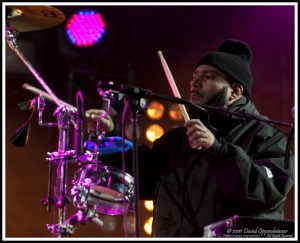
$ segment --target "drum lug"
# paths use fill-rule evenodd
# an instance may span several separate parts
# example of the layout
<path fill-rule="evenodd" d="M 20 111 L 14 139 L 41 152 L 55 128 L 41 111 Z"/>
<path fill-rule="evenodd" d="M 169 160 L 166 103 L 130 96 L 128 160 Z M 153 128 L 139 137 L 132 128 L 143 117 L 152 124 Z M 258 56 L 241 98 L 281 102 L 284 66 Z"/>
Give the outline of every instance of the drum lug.
<path fill-rule="evenodd" d="M 50 197 L 46 197 L 42 199 L 41 202 L 44 206 L 53 205 L 54 203 L 54 198 Z"/>

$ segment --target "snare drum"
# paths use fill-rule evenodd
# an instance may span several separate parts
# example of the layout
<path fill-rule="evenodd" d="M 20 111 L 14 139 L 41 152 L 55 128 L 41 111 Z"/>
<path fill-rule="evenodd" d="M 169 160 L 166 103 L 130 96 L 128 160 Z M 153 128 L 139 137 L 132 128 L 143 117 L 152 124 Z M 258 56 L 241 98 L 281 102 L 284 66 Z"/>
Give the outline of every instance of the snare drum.
<path fill-rule="evenodd" d="M 73 199 L 73 204 L 80 210 L 91 207 L 97 211 L 95 212 L 111 215 L 120 215 L 134 210 L 133 204 L 134 200 L 134 180 L 132 176 L 127 173 L 123 173 L 121 170 L 96 162 L 96 163 L 85 165 L 75 172 L 74 178 L 72 182 L 73 186 L 71 190 L 71 194 Z"/>

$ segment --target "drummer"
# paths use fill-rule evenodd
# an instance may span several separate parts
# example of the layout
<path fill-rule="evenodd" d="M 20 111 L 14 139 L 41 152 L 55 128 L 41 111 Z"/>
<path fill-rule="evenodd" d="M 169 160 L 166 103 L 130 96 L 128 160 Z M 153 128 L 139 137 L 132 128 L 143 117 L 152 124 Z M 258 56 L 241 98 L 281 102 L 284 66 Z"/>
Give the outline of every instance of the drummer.
<path fill-rule="evenodd" d="M 152 232 L 153 237 L 180 237 L 203 236 L 203 227 L 228 217 L 235 215 L 275 219 L 279 220 L 283 219 L 284 207 L 286 197 L 294 182 L 294 157 L 290 155 L 289 168 L 284 168 L 286 141 L 285 135 L 268 124 L 253 120 L 242 122 L 220 115 L 211 115 L 208 120 L 208 115 L 189 109 L 190 120 L 181 127 L 172 129 L 154 142 L 152 148 L 141 147 L 139 151 L 139 186 L 141 199 L 153 200 L 155 205 Z M 248 44 L 242 41 L 229 39 L 224 41 L 216 51 L 209 52 L 202 56 L 194 69 L 190 83 L 190 102 L 195 104 L 228 107 L 228 111 L 240 111 L 258 115 L 258 111 L 250 98 L 253 81 L 250 65 L 252 58 L 252 53 Z M 97 116 L 104 111 L 90 110 L 87 117 L 89 126 L 93 126 Z M 102 118 L 102 126 L 107 131 L 111 131 L 115 128 L 111 117 Z"/>

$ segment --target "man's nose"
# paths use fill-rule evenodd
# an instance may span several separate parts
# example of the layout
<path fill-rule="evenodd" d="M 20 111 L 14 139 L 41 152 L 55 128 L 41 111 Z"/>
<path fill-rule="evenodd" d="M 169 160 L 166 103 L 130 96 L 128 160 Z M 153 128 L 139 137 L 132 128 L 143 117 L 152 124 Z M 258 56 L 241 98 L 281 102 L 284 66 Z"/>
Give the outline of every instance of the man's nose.
<path fill-rule="evenodd" d="M 200 78 L 199 77 L 197 78 L 193 78 L 190 82 L 191 89 L 192 88 L 201 88 L 202 87 L 202 83 Z"/>

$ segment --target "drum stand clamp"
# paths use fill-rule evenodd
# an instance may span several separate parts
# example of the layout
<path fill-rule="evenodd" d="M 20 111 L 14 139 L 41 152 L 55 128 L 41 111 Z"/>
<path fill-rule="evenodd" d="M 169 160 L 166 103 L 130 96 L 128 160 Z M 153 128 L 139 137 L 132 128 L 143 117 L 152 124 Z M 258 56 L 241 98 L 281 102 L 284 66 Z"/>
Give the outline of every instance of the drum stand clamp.
<path fill-rule="evenodd" d="M 64 224 L 47 224 L 47 229 L 51 230 L 52 234 L 56 236 L 64 237 L 68 237 L 73 234 L 75 233 L 75 229 L 74 225 L 79 224 L 77 223 L 86 224 L 89 220 L 98 225 L 96 226 L 101 227 L 105 224 L 99 219 L 99 215 L 96 213 L 95 209 L 90 208 L 86 208 L 88 209 L 80 210 L 76 213 L 67 219 Z"/>
<path fill-rule="evenodd" d="M 75 230 L 73 225 L 67 224 L 54 224 L 52 225 L 48 224 L 46 225 L 47 229 L 51 230 L 51 231 L 53 235 L 63 237 L 67 237 L 73 234 L 74 234 Z"/>

